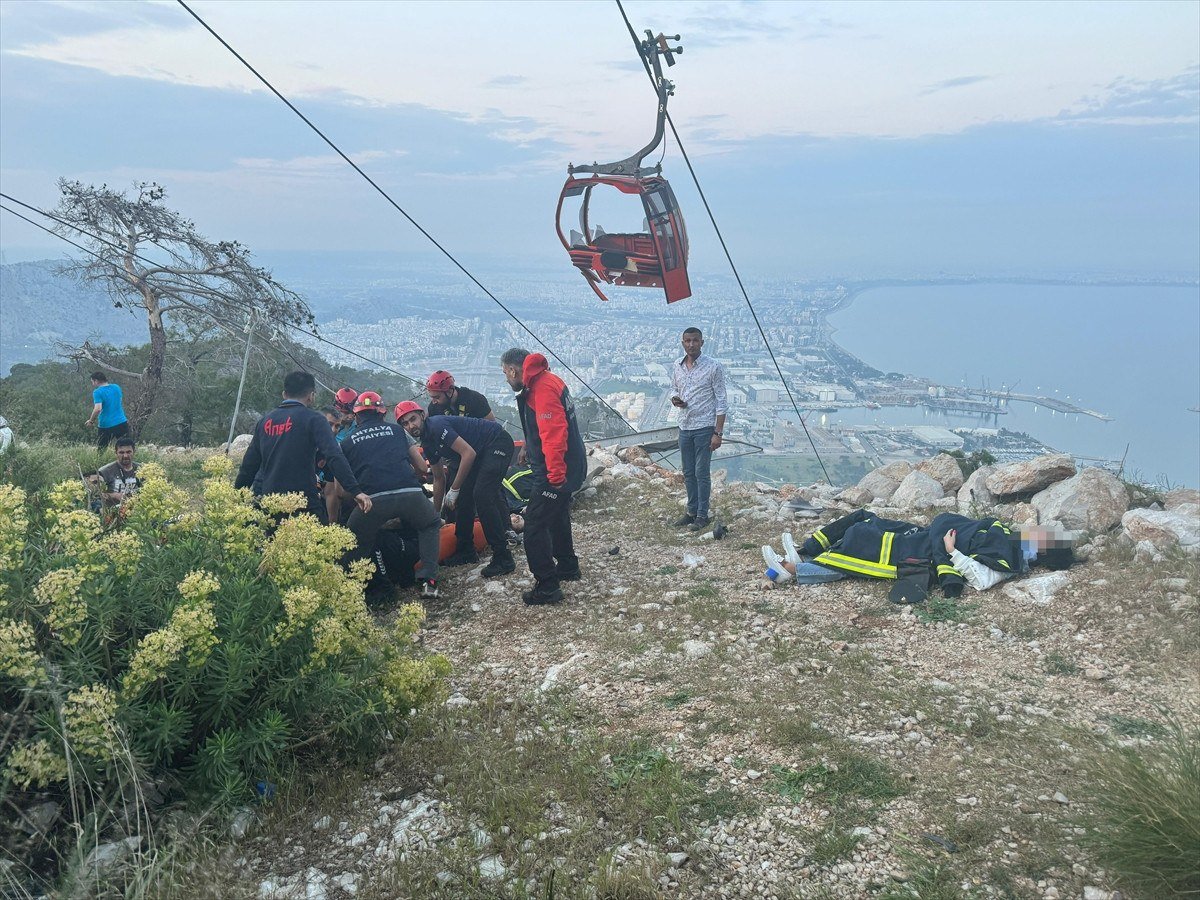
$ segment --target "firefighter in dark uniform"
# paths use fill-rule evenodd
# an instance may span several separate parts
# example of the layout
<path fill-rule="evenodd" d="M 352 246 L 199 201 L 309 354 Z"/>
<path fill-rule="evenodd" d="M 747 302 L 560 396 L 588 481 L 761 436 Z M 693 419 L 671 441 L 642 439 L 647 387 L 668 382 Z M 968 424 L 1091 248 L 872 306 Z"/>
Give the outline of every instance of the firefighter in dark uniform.
<path fill-rule="evenodd" d="M 494 421 L 495 417 L 487 399 L 480 393 L 465 387 L 458 387 L 451 372 L 439 370 L 427 378 L 426 389 L 430 397 L 430 403 L 426 411 L 428 419 L 436 416 L 460 416 Z M 449 567 L 474 564 L 480 561 L 474 547 L 474 519 L 470 516 L 459 516 L 455 510 L 444 510 L 443 515 L 453 516 L 457 544 L 455 553 L 441 563 Z M 447 484 L 452 484 L 455 479 L 458 461 L 456 457 L 445 459 L 445 479 Z"/>

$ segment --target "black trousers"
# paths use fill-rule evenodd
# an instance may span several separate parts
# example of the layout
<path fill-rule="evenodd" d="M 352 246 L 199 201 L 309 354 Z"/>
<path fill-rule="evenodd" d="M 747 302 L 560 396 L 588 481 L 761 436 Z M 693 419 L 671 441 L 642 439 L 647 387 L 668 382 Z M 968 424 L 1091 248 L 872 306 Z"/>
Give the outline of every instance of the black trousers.
<path fill-rule="evenodd" d="M 403 529 L 416 533 L 419 550 L 420 565 L 416 574 L 419 579 L 436 579 L 438 570 L 438 550 L 441 521 L 432 504 L 421 490 L 381 495 L 372 498 L 372 510 L 367 514 L 356 508 L 350 516 L 347 527 L 355 534 L 358 544 L 356 550 L 349 557 L 353 559 L 372 557 L 375 553 L 380 531 L 387 522 L 393 519 L 401 519 Z"/>
<path fill-rule="evenodd" d="M 128 422 L 123 422 L 117 425 L 105 428 L 98 428 L 97 447 L 98 451 L 106 449 L 110 442 L 118 438 L 126 436 L 130 433 Z"/>
<path fill-rule="evenodd" d="M 544 482 L 535 488 L 525 511 L 524 546 L 529 567 L 539 587 L 553 589 L 558 587 L 557 566 L 574 568 L 579 564 L 574 550 L 570 517 L 571 493 L 564 487 L 557 490 Z"/>
<path fill-rule="evenodd" d="M 494 439 L 490 446 L 479 452 L 462 486 L 455 510 L 456 551 L 472 549 L 474 545 L 474 520 L 478 517 L 486 539 L 493 551 L 507 548 L 506 534 L 509 528 L 508 505 L 503 493 L 503 481 L 511 464 L 514 448 L 512 437 L 504 431 Z"/>

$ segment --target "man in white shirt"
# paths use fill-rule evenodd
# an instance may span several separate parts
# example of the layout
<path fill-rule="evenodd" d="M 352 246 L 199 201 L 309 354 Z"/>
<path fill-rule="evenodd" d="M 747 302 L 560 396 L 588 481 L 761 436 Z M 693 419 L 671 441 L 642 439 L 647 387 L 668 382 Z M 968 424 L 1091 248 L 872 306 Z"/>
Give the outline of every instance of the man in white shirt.
<path fill-rule="evenodd" d="M 727 406 L 724 370 L 714 359 L 702 356 L 703 338 L 700 328 L 690 327 L 683 332 L 681 341 L 685 356 L 673 365 L 671 402 L 679 411 L 679 445 L 687 495 L 687 513 L 673 524 L 677 527 L 686 527 L 699 532 L 710 524 L 711 464 L 712 453 L 722 445 Z"/>

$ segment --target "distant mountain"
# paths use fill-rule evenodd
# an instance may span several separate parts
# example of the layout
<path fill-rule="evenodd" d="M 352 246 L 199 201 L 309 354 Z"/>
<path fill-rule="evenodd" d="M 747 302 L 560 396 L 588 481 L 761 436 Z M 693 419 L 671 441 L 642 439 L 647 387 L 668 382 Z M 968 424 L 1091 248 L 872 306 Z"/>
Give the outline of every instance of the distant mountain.
<path fill-rule="evenodd" d="M 20 362 L 34 363 L 54 355 L 56 342 L 81 343 L 86 339 L 111 342 L 115 344 L 140 344 L 146 340 L 145 328 L 138 319 L 125 310 L 116 309 L 105 292 L 92 285 L 83 284 L 55 273 L 62 261 L 44 260 L 0 265 L 0 374 L 7 375 L 13 364 Z"/>

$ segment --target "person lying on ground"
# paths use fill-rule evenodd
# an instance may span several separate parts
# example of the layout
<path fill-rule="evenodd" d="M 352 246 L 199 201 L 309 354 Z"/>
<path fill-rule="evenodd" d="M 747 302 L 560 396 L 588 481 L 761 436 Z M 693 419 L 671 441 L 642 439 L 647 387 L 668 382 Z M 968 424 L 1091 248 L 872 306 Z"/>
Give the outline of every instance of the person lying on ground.
<path fill-rule="evenodd" d="M 994 518 L 973 520 L 957 514 L 942 513 L 928 527 L 882 518 L 862 509 L 815 531 L 798 550 L 790 534 L 782 535 L 783 555 L 766 546 L 762 548 L 769 581 L 779 584 L 794 580 L 800 584 L 825 583 L 847 577 L 871 577 L 905 582 L 915 589 L 894 591 L 894 602 L 919 602 L 928 586 L 936 582 L 947 597 L 959 597 L 965 583 L 980 591 L 1027 571 L 1032 564 L 1044 565 L 1051 569 L 1066 569 L 1073 561 L 1072 536 L 1060 530 L 1037 526 L 1012 528 Z"/>

